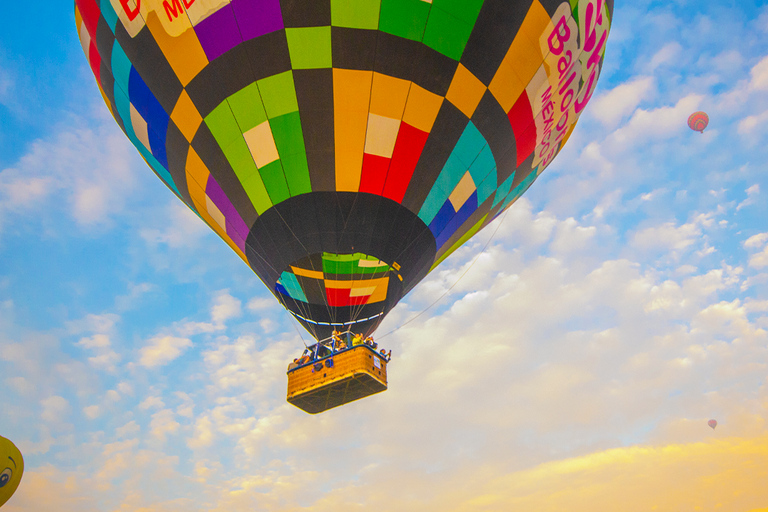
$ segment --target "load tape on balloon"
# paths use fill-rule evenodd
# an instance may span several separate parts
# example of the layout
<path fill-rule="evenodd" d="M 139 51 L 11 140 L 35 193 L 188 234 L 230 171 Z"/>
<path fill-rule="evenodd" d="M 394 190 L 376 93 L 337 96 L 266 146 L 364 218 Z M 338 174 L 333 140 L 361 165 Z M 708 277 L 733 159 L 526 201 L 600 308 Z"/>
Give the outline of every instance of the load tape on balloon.
<path fill-rule="evenodd" d="M 160 179 L 230 245 L 293 314 L 317 338 L 340 326 L 370 334 L 401 298 L 442 261 L 519 198 L 561 150 L 595 90 L 611 21 L 612 1 L 593 0 L 76 0 L 76 20 L 83 47 L 109 111 Z"/>

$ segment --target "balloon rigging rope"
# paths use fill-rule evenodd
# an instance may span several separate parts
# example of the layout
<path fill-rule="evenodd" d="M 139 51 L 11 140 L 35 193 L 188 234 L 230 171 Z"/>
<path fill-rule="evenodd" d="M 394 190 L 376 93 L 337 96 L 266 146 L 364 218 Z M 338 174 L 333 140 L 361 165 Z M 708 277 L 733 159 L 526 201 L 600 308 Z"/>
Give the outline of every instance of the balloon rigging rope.
<path fill-rule="evenodd" d="M 379 340 L 390 335 L 414 321 L 434 306 L 444 298 L 461 280 L 474 265 L 485 251 L 497 233 L 504 221 L 510 209 L 508 207 L 502 218 L 480 252 L 477 255 L 469 266 L 449 288 L 439 297 L 432 303 L 416 315 L 394 329 L 376 338 Z"/>

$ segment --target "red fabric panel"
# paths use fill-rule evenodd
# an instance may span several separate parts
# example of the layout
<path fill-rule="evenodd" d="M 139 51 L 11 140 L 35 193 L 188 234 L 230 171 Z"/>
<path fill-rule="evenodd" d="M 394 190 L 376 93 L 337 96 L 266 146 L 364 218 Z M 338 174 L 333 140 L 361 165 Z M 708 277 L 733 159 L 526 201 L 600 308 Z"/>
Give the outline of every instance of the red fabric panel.
<path fill-rule="evenodd" d="M 344 289 L 326 288 L 326 292 L 327 300 L 328 304 L 333 307 L 342 307 L 351 305 L 350 302 L 350 289 Z"/>
<path fill-rule="evenodd" d="M 426 143 L 429 133 L 420 130 L 403 122 L 399 131 L 392 157 L 389 172 L 387 176 L 382 195 L 399 203 L 401 202 L 405 194 L 418 161 Z"/>
<path fill-rule="evenodd" d="M 364 192 L 379 195 L 381 195 L 384 184 L 390 164 L 390 159 L 376 155 L 364 154 L 362 170 L 361 182 L 359 192 Z"/>
<path fill-rule="evenodd" d="M 518 167 L 535 149 L 536 141 L 536 130 L 531 105 L 525 90 L 508 113 L 508 117 L 510 121 L 515 137 L 517 156 L 517 163 Z"/>
<path fill-rule="evenodd" d="M 98 22 L 100 15 L 100 10 L 95 0 L 76 0 L 76 4 L 79 10 L 88 31 L 92 39 L 95 39 Z"/>
<path fill-rule="evenodd" d="M 91 41 L 89 52 L 89 59 L 90 65 L 95 77 L 99 84 L 101 84 L 100 76 L 101 66 L 101 58 L 94 41 Z"/>
<path fill-rule="evenodd" d="M 350 305 L 355 306 L 365 305 L 369 299 L 371 295 L 365 295 L 367 296 L 350 297 L 349 301 Z"/>

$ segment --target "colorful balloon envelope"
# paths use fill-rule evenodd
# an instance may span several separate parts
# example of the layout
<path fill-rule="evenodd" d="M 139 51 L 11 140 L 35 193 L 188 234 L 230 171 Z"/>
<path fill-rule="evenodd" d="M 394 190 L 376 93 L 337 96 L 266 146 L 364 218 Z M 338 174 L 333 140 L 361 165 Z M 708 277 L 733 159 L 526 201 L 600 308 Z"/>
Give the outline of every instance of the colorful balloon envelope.
<path fill-rule="evenodd" d="M 613 0 L 76 0 L 76 19 L 81 42 L 107 106 L 122 129 L 160 179 L 230 245 L 281 302 L 318 340 L 337 329 L 371 333 L 400 299 L 444 259 L 516 201 L 560 152 L 596 88 L 611 22 Z"/>
<path fill-rule="evenodd" d="M 709 117 L 706 113 L 702 111 L 698 111 L 690 115 L 688 119 L 688 126 L 693 130 L 698 132 L 703 133 L 704 129 L 708 126 L 709 121 Z"/>
<path fill-rule="evenodd" d="M 708 421 L 708 426 L 710 427 L 714 430 L 716 427 L 718 423 L 715 419 L 712 419 Z"/>
<path fill-rule="evenodd" d="M 15 445 L 9 440 L 0 435 L 0 506 L 6 503 L 11 497 L 17 489 L 22 478 L 24 467 L 24 463 L 21 453 Z"/>

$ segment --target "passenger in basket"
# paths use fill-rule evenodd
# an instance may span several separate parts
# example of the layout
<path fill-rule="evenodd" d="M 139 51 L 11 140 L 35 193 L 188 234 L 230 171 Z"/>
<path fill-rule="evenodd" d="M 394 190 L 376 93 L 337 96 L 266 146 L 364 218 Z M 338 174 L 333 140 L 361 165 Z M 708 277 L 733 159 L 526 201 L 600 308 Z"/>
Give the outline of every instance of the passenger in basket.
<path fill-rule="evenodd" d="M 363 338 L 362 334 L 358 333 L 359 334 L 355 334 L 353 339 L 352 344 L 354 346 L 362 345 L 363 343 Z"/>
<path fill-rule="evenodd" d="M 299 358 L 294 358 L 293 362 L 291 362 L 288 366 L 288 371 L 290 371 L 295 368 L 299 366 L 298 359 Z"/>

